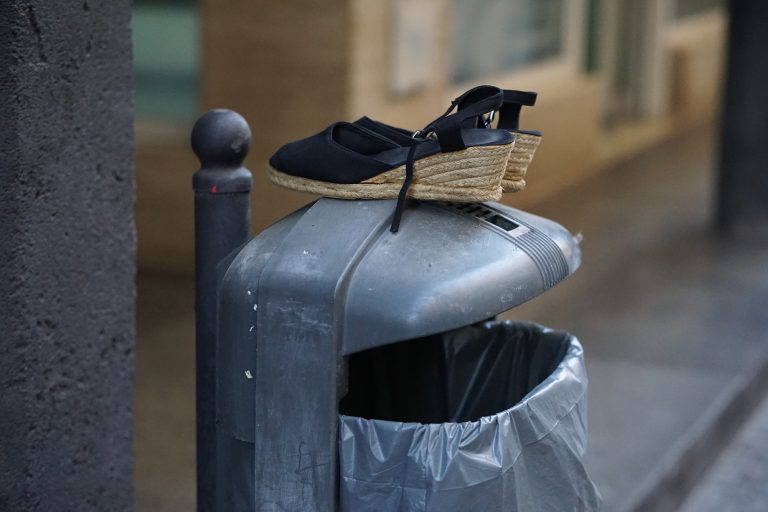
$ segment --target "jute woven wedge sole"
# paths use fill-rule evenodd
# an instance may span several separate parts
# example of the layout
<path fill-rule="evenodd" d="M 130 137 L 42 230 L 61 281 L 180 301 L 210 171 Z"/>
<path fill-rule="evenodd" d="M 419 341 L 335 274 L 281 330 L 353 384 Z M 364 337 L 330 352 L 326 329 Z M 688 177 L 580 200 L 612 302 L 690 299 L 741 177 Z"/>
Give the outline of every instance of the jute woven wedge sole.
<path fill-rule="evenodd" d="M 413 181 L 408 191 L 408 196 L 428 200 L 483 201 L 500 199 L 502 193 L 501 184 L 513 144 L 471 147 L 464 150 L 438 154 L 415 161 Z M 270 166 L 268 168 L 268 176 L 274 184 L 290 189 L 312 193 L 328 197 L 348 199 L 390 199 L 397 198 L 405 177 L 405 164 L 359 183 L 353 184 L 340 184 L 314 180 L 285 174 Z"/>
<path fill-rule="evenodd" d="M 525 178 L 529 164 L 533 161 L 534 154 L 541 141 L 541 136 L 515 132 L 515 144 L 510 156 L 502 182 L 502 187 L 505 192 L 517 192 L 523 190 L 526 185 Z"/>

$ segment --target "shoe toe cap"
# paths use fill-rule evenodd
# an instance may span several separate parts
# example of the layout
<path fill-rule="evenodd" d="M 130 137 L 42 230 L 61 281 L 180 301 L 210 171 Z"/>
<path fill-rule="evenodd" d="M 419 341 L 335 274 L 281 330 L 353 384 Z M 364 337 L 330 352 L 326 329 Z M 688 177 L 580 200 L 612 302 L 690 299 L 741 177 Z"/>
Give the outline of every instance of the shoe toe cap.
<path fill-rule="evenodd" d="M 312 174 L 312 169 L 318 165 L 316 154 L 311 149 L 316 146 L 308 139 L 304 139 L 286 144 L 276 151 L 269 160 L 270 166 L 281 172 L 293 175 L 302 176 L 308 174 Z"/>

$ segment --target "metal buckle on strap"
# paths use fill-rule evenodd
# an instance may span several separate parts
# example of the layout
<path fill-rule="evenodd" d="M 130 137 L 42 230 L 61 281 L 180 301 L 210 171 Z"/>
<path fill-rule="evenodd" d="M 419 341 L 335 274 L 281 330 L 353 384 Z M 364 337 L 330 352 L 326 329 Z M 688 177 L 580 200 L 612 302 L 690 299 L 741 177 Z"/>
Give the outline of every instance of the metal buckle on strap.
<path fill-rule="evenodd" d="M 434 130 L 430 128 L 426 128 L 414 132 L 410 137 L 415 139 L 419 138 L 436 138 L 436 134 Z"/>
<path fill-rule="evenodd" d="M 495 117 L 496 111 L 497 110 L 491 110 L 489 114 L 485 117 L 483 117 L 483 122 L 484 128 L 488 128 L 492 126 L 491 125 Z"/>

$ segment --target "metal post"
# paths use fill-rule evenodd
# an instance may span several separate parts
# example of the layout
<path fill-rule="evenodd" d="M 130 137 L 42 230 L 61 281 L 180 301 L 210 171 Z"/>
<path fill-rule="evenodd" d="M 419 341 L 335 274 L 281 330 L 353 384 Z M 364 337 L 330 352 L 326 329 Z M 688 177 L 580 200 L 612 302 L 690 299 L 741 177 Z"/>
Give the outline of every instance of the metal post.
<path fill-rule="evenodd" d="M 216 500 L 216 436 L 215 425 L 216 403 L 216 320 L 217 314 L 216 265 L 229 253 L 248 240 L 250 233 L 250 192 L 252 185 L 252 175 L 242 164 L 251 144 L 250 128 L 243 117 L 230 110 L 218 109 L 207 112 L 196 122 L 191 135 L 192 147 L 202 165 L 193 178 L 195 201 L 196 322 L 197 490 L 197 512 L 214 512 Z"/>

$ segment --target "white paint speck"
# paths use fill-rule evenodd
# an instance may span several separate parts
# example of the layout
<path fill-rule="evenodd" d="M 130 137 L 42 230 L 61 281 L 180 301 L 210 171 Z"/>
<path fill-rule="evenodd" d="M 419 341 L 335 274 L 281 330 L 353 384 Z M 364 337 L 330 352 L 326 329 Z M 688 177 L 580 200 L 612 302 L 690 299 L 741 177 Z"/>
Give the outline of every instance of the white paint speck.
<path fill-rule="evenodd" d="M 255 326 L 253 325 L 251 326 L 250 327 L 249 332 L 252 332 L 254 330 Z"/>
<path fill-rule="evenodd" d="M 309 253 L 309 251 L 308 250 L 304 250 L 303 253 L 303 255 L 308 255 Z"/>
<path fill-rule="evenodd" d="M 253 309 L 255 311 L 259 310 L 258 309 L 258 305 L 256 304 L 254 304 Z"/>
<path fill-rule="evenodd" d="M 252 294 L 250 290 L 248 290 L 247 293 L 249 295 L 251 295 Z"/>
<path fill-rule="evenodd" d="M 252 372 L 251 374 L 250 370 L 247 370 L 244 372 L 247 379 L 253 379 Z"/>

